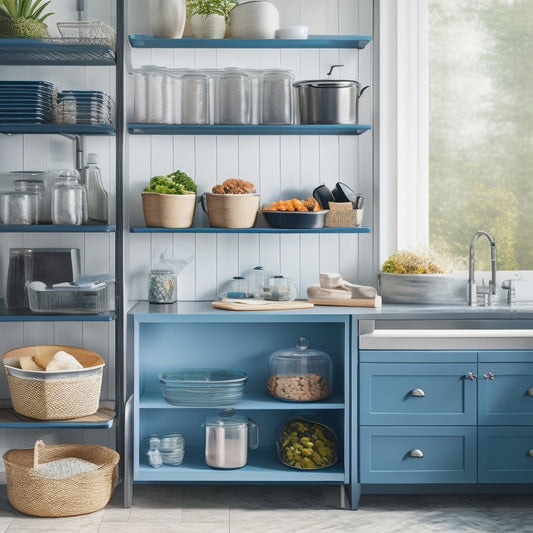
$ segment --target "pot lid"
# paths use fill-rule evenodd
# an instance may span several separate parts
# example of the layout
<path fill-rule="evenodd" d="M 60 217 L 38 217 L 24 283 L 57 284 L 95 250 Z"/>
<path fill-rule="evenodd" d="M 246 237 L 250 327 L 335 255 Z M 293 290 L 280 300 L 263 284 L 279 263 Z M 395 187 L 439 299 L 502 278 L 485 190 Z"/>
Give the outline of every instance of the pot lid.
<path fill-rule="evenodd" d="M 248 425 L 249 419 L 245 416 L 235 413 L 235 409 L 225 409 L 224 411 L 220 412 L 217 416 L 207 417 L 205 422 L 206 426 L 216 426 L 220 427 Z"/>
<path fill-rule="evenodd" d="M 303 357 L 307 359 L 313 358 L 322 359 L 329 359 L 329 355 L 325 352 L 319 350 L 309 349 L 309 342 L 306 338 L 300 337 L 297 341 L 296 345 L 293 347 L 279 350 L 273 353 L 271 357 L 278 360 L 283 358 L 287 359 L 291 359 Z"/>
<path fill-rule="evenodd" d="M 351 87 L 355 86 L 358 87 L 362 84 L 358 81 L 354 80 L 331 80 L 320 79 L 316 80 L 308 80 L 298 81 L 292 84 L 295 87 L 307 85 L 320 88 L 340 88 Z"/>

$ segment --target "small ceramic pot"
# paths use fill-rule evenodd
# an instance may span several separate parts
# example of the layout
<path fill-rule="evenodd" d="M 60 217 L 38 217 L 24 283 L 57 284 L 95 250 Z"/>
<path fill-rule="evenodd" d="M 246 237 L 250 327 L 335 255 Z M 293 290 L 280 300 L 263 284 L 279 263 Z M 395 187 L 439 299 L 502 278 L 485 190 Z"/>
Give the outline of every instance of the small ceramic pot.
<path fill-rule="evenodd" d="M 186 9 L 185 0 L 149 0 L 149 25 L 151 34 L 155 37 L 170 38 L 181 38 L 183 34 L 186 18 Z"/>
<path fill-rule="evenodd" d="M 195 38 L 200 38 L 223 39 L 225 35 L 226 30 L 225 17 L 222 15 L 213 14 L 209 15 L 200 15 L 196 14 L 191 16 L 191 26 L 192 36 Z"/>

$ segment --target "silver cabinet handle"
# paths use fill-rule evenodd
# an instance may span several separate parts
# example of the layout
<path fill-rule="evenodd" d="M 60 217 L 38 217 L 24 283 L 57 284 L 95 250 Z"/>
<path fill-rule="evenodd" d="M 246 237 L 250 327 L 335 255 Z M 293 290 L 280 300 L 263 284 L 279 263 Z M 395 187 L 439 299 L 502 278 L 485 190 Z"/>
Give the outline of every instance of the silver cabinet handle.
<path fill-rule="evenodd" d="M 424 456 L 423 452 L 419 449 L 414 449 L 410 451 L 409 455 L 412 457 L 416 458 L 420 458 L 424 457 Z"/>
<path fill-rule="evenodd" d="M 528 388 L 527 395 L 532 396 L 533 396 L 533 387 L 529 389 Z"/>
<path fill-rule="evenodd" d="M 527 455 L 531 457 L 533 457 L 533 449 L 531 449 L 529 450 Z"/>
<path fill-rule="evenodd" d="M 466 379 L 470 380 L 474 380 L 478 377 L 472 372 L 468 372 L 465 376 Z"/>
<path fill-rule="evenodd" d="M 494 373 L 489 371 L 488 373 L 482 375 L 484 379 L 494 380 L 495 378 L 495 377 Z"/>
<path fill-rule="evenodd" d="M 416 397 L 425 397 L 425 393 L 422 389 L 418 388 L 415 389 L 411 391 L 411 396 Z"/>

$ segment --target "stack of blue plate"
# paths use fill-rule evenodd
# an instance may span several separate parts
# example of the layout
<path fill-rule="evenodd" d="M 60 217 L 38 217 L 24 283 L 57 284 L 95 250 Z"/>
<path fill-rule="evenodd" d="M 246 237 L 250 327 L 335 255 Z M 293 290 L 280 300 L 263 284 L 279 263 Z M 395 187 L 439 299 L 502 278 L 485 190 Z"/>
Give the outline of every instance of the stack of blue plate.
<path fill-rule="evenodd" d="M 239 370 L 209 369 L 179 369 L 158 374 L 163 395 L 167 402 L 173 405 L 181 406 L 228 407 L 234 405 L 242 399 L 245 384 L 247 380 L 247 374 Z"/>
<path fill-rule="evenodd" d="M 62 124 L 97 124 L 114 125 L 114 121 L 113 117 L 114 107 L 113 102 L 109 96 L 100 91 L 80 91 L 70 90 L 61 92 L 58 97 L 58 122 Z"/>
<path fill-rule="evenodd" d="M 28 124 L 55 123 L 57 100 L 57 90 L 53 83 L 42 81 L 0 81 L 0 124 Z"/>

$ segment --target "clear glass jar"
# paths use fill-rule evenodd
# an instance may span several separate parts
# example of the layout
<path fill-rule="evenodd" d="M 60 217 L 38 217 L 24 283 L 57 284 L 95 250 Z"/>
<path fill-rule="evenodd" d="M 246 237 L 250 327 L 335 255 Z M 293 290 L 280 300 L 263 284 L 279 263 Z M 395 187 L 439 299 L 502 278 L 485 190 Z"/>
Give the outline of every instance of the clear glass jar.
<path fill-rule="evenodd" d="M 0 194 L 0 223 L 7 225 L 32 225 L 38 223 L 38 214 L 39 194 L 32 192 L 16 192 L 5 192 Z"/>
<path fill-rule="evenodd" d="M 161 269 L 157 268 L 150 271 L 149 278 L 148 299 L 149 303 L 166 304 L 175 303 L 177 300 L 177 277 L 175 271 L 171 269 Z"/>
<path fill-rule="evenodd" d="M 295 347 L 278 350 L 271 355 L 269 360 L 270 374 L 267 385 L 268 391 L 273 397 L 284 400 L 302 402 L 322 400 L 330 395 L 332 391 L 332 364 L 330 356 L 322 351 L 309 349 L 309 343 L 307 339 L 299 338 Z"/>
<path fill-rule="evenodd" d="M 292 72 L 284 69 L 272 69 L 264 72 L 262 79 L 262 124 L 292 124 L 293 120 L 293 88 L 294 76 Z"/>
<path fill-rule="evenodd" d="M 80 182 L 80 174 L 75 170 L 61 170 L 58 177 L 52 186 L 51 205 L 52 217 L 52 223 L 58 225 L 81 225 L 87 222 L 87 200 L 86 189 Z"/>
<path fill-rule="evenodd" d="M 217 79 L 216 123 L 221 124 L 250 124 L 250 77 L 246 71 L 240 69 L 228 68 L 221 72 Z"/>
<path fill-rule="evenodd" d="M 15 191 L 24 192 L 29 192 L 37 194 L 38 196 L 39 211 L 38 222 L 42 224 L 51 223 L 51 196 L 50 191 L 46 186 L 44 180 L 25 180 L 21 179 L 14 181 Z"/>
<path fill-rule="evenodd" d="M 181 122 L 184 124 L 208 124 L 210 119 L 209 112 L 210 104 L 209 93 L 209 80 L 208 75 L 200 71 L 188 70 L 190 71 L 184 71 L 181 77 Z"/>

